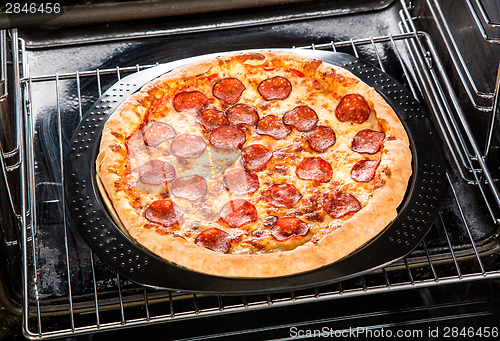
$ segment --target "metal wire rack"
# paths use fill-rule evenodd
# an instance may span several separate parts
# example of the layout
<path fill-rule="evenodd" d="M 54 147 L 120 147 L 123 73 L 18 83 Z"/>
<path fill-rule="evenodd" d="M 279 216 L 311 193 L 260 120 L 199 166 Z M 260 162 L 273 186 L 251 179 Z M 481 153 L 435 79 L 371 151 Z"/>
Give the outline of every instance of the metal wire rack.
<path fill-rule="evenodd" d="M 75 243 L 65 209 L 63 188 L 62 163 L 65 137 L 61 128 L 62 122 L 72 116 L 78 121 L 85 111 L 86 99 L 99 97 L 109 85 L 126 75 L 155 65 L 144 65 L 48 75 L 31 75 L 25 56 L 23 43 L 14 29 L 11 33 L 13 65 L 20 65 L 13 80 L 20 85 L 15 101 L 17 122 L 22 122 L 17 131 L 19 150 L 16 154 L 22 161 L 14 168 L 7 168 L 2 161 L 2 171 L 7 172 L 20 169 L 21 207 L 13 210 L 20 221 L 24 264 L 24 277 L 23 290 L 24 300 L 23 331 L 29 339 L 46 339 L 129 327 L 168 322 L 338 299 L 348 297 L 450 283 L 500 277 L 497 235 L 500 202 L 498 189 L 484 160 L 484 155 L 471 134 L 467 133 L 470 129 L 429 34 L 415 30 L 410 13 L 406 8 L 401 13 L 401 33 L 392 35 L 323 43 L 297 47 L 349 52 L 357 56 L 370 56 L 384 72 L 389 68 L 383 62 L 382 53 L 393 53 L 397 58 L 403 81 L 416 97 L 425 103 L 443 138 L 443 142 L 449 153 L 451 167 L 447 174 L 448 187 L 447 203 L 435 222 L 431 233 L 416 250 L 402 260 L 367 275 L 332 285 L 293 292 L 264 295 L 230 296 L 197 295 L 142 287 L 131 283 L 105 267 L 86 246 Z M 41 133 L 37 120 L 43 110 L 38 85 L 49 86 L 54 90 L 49 94 L 43 93 L 44 101 L 50 101 L 56 109 L 56 117 L 50 117 L 57 130 L 50 140 L 59 152 L 56 156 L 36 153 L 35 145 Z M 487 235 L 478 234 L 468 213 L 469 203 L 464 203 L 461 194 L 465 191 L 474 192 L 483 201 L 488 217 L 482 223 L 492 227 Z M 40 257 L 44 248 L 42 236 L 56 228 L 63 232 L 54 234 L 61 246 L 58 262 L 64 264 L 65 271 L 56 278 L 50 277 L 51 261 Z M 54 163 L 56 171 L 50 178 L 42 179 L 37 175 L 37 168 L 44 162 Z M 65 289 L 55 294 L 44 290 L 51 279 L 65 283 Z M 90 263 L 90 274 L 81 274 L 74 256 L 84 257 Z M 488 131 L 492 131 L 499 94 L 497 89 L 492 107 L 480 109 L 491 113 L 492 118 Z M 69 96 L 75 99 L 73 112 L 67 112 L 61 101 L 62 96 Z M 90 82 L 97 85 L 91 94 L 82 84 Z M 88 283 L 82 290 L 78 284 L 82 280 Z M 46 322 L 57 318 L 58 324 Z M 54 213 L 42 214 L 48 210 Z"/>
<path fill-rule="evenodd" d="M 470 99 L 474 106 L 476 108 L 482 111 L 492 111 L 492 106 L 479 104 L 478 98 L 482 98 L 491 99 L 495 96 L 495 92 L 490 92 L 480 89 L 474 80 L 466 60 L 461 51 L 449 25 L 439 1 L 433 0 L 426 0 L 426 4 L 430 11 L 437 26 L 439 32 L 445 44 L 455 68 L 459 74 L 460 78 L 466 89 Z M 477 20 L 477 14 L 470 0 L 466 0 L 475 18 Z M 476 3 L 480 3 L 480 0 L 476 0 Z"/>
<path fill-rule="evenodd" d="M 474 2 L 470 0 L 466 0 L 467 4 L 476 24 L 485 40 L 491 43 L 500 43 L 500 29 L 499 31 L 500 24 L 497 18 L 491 18 L 491 11 L 493 10 L 488 8 L 483 4 L 484 0 L 474 0 Z M 495 4 L 493 1 L 489 5 L 492 9 Z"/>

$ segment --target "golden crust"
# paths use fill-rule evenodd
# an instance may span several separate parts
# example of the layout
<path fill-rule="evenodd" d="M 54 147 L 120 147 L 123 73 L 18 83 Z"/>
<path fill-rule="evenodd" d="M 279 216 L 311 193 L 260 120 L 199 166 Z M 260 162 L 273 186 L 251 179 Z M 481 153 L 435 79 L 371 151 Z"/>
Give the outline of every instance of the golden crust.
<path fill-rule="evenodd" d="M 123 173 L 124 161 L 123 152 L 126 148 L 126 139 L 134 133 L 143 122 L 151 101 L 155 98 L 161 98 L 171 85 L 174 89 L 177 82 L 201 74 L 209 74 L 214 68 L 224 68 L 231 59 L 240 57 L 242 53 L 230 53 L 218 58 L 184 66 L 164 75 L 146 86 L 128 99 L 113 113 L 103 129 L 100 150 L 96 163 L 96 170 L 105 190 L 102 194 L 109 197 L 109 208 L 115 211 L 124 227 L 136 242 L 160 257 L 179 266 L 203 273 L 228 277 L 260 278 L 292 275 L 316 269 L 342 259 L 358 249 L 376 236 L 388 226 L 397 215 L 397 209 L 404 197 L 411 172 L 411 156 L 407 134 L 395 113 L 379 94 L 346 70 L 324 63 L 317 65 L 311 64 L 311 68 L 317 68 L 318 72 L 327 73 L 334 69 L 335 73 L 348 79 L 357 81 L 349 90 L 363 95 L 372 105 L 378 120 L 388 137 L 384 143 L 379 170 L 390 170 L 380 174 L 382 185 L 374 190 L 370 200 L 360 211 L 341 220 L 340 224 L 320 238 L 308 242 L 289 251 L 257 254 L 223 254 L 201 247 L 173 234 L 158 234 L 155 229 L 147 226 L 148 220 L 133 207 L 125 191 L 117 188 L 116 182 L 120 180 Z M 282 60 L 291 60 L 307 64 L 311 59 L 286 51 L 255 51 L 266 57 L 265 61 Z M 249 58 L 245 62 L 258 65 L 262 60 Z"/>

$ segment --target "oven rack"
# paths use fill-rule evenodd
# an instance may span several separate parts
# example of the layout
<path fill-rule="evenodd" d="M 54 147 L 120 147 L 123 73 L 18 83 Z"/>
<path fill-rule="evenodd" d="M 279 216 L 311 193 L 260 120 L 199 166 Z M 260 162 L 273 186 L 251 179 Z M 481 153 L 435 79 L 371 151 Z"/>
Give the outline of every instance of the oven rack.
<path fill-rule="evenodd" d="M 23 331 L 29 339 L 44 339 L 90 333 L 122 328 L 251 311 L 261 309 L 277 309 L 286 306 L 422 287 L 451 283 L 500 277 L 498 247 L 493 237 L 482 240 L 474 235 L 473 226 L 466 214 L 467 204 L 461 201 L 459 193 L 465 189 L 479 192 L 483 196 L 494 224 L 498 224 L 497 208 L 486 193 L 491 188 L 480 179 L 486 170 L 470 167 L 478 179 L 472 187 L 461 182 L 452 170 L 447 172 L 448 191 L 459 218 L 458 226 L 447 226 L 445 212 L 441 212 L 432 229 L 446 241 L 445 247 L 433 247 L 429 237 L 411 254 L 400 261 L 370 274 L 329 286 L 294 292 L 264 295 L 230 296 L 216 296 L 196 295 L 146 288 L 132 284 L 117 274 L 112 279 L 113 289 L 99 290 L 100 273 L 96 270 L 104 265 L 87 248 L 92 267 L 92 290 L 83 296 L 72 293 L 72 277 L 74 273 L 69 255 L 73 252 L 68 242 L 69 228 L 64 221 L 64 238 L 61 242 L 66 258 L 67 295 L 51 300 L 38 288 L 43 274 L 39 272 L 37 236 L 40 233 L 35 202 L 45 200 L 64 208 L 64 203 L 50 198 L 37 198 L 35 187 L 45 185 L 34 182 L 34 161 L 37 156 L 33 155 L 31 145 L 36 132 L 33 123 L 35 99 L 30 90 L 37 84 L 53 84 L 59 123 L 63 114 L 59 104 L 64 81 L 77 83 L 78 113 L 80 118 L 85 109 L 82 105 L 83 92 L 79 85 L 83 79 L 93 79 L 97 85 L 98 97 L 104 90 L 103 78 L 114 75 L 115 79 L 153 65 L 125 67 L 49 75 L 30 75 L 24 52 L 23 42 L 14 30 L 11 34 L 13 45 L 13 60 L 20 59 L 18 79 L 20 86 L 17 115 L 23 125 L 24 136 L 20 143 L 19 155 L 24 161 L 17 167 L 5 171 L 20 170 L 23 193 L 19 218 L 22 224 L 22 245 L 24 262 L 23 313 Z M 350 52 L 356 56 L 370 54 L 382 70 L 387 69 L 380 56 L 388 46 L 398 58 L 405 82 L 414 95 L 428 104 L 429 110 L 441 129 L 446 130 L 459 122 L 451 122 L 454 115 L 451 110 L 459 111 L 458 103 L 450 102 L 444 94 L 449 84 L 431 39 L 426 33 L 408 30 L 408 19 L 401 22 L 402 33 L 393 35 L 309 45 L 297 48 L 327 49 Z M 467 140 L 468 136 L 457 136 L 457 132 L 443 132 L 446 146 L 452 151 L 455 141 Z M 450 233 L 457 228 L 462 229 L 466 240 L 458 243 Z M 474 161 L 467 154 L 450 158 L 456 163 L 461 156 L 466 163 Z M 59 183 L 49 184 L 63 191 L 62 178 Z M 62 147 L 61 130 L 55 142 Z M 47 322 L 56 320 L 57 324 Z"/>
<path fill-rule="evenodd" d="M 486 160 L 491 150 L 491 142 L 493 138 L 495 123 L 498 119 L 499 111 L 498 105 L 500 97 L 500 63 L 498 69 L 496 87 L 491 106 L 480 109 L 490 114 L 489 125 L 484 133 L 487 137 L 485 146 L 481 149 L 473 134 L 463 109 L 443 66 L 436 48 L 432 42 L 429 34 L 421 31 L 422 39 L 409 41 L 410 56 L 414 65 L 419 65 L 415 69 L 415 76 L 419 79 L 419 83 L 425 88 L 420 90 L 432 95 L 423 97 L 429 100 L 428 105 L 432 108 L 431 112 L 439 129 L 450 156 L 451 161 L 455 166 L 460 175 L 467 183 L 478 185 L 484 198 L 488 197 L 487 190 L 491 190 L 492 200 L 500 208 L 500 194 L 495 180 L 486 164 Z M 401 21 L 400 28 L 403 33 L 415 32 L 416 28 L 409 10 L 406 5 L 400 12 Z M 494 221 L 498 223 L 499 219 L 490 205 L 490 200 L 485 200 L 489 211 Z M 432 83 L 440 85 L 433 88 Z M 458 64 L 454 65 L 458 71 Z M 460 77 L 463 83 L 464 78 Z"/>
<path fill-rule="evenodd" d="M 467 5 L 482 36 L 487 42 L 494 43 L 500 43 L 500 22 L 496 19 L 491 19 L 491 8 L 489 11 L 483 4 L 483 0 L 466 0 Z M 494 3 L 490 5 L 494 7 Z"/>
<path fill-rule="evenodd" d="M 480 88 L 472 76 L 472 73 L 466 59 L 460 49 L 459 46 L 456 35 L 450 27 L 439 0 L 426 0 L 425 3 L 429 10 L 440 34 L 457 72 L 474 107 L 479 110 L 484 111 L 491 111 L 493 106 L 481 102 L 480 99 L 485 99 L 489 100 L 493 99 L 498 91 L 494 92 L 488 91 Z M 477 14 L 470 0 L 465 0 L 469 8 L 476 23 L 478 22 Z M 480 4 L 482 0 L 473 0 L 478 4 Z M 481 25 L 480 30 L 485 34 Z M 500 42 L 500 38 L 495 42 Z"/>

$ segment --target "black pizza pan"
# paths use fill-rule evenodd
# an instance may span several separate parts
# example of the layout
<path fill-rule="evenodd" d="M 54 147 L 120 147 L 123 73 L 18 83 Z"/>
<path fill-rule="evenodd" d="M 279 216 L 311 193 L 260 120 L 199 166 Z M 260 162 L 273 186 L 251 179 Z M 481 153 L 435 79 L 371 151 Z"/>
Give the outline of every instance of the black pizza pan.
<path fill-rule="evenodd" d="M 439 139 L 428 116 L 409 91 L 391 77 L 375 67 L 347 54 L 316 50 L 293 49 L 293 52 L 347 69 L 377 91 L 390 105 L 403 123 L 409 136 L 413 171 L 405 197 L 398 210 L 398 216 L 384 231 L 366 245 L 347 257 L 330 265 L 300 274 L 271 278 L 231 278 L 204 274 L 180 267 L 159 258 L 134 242 L 116 225 L 103 202 L 98 189 L 95 168 L 95 161 L 98 153 L 101 132 L 107 119 L 127 97 L 140 89 L 143 85 L 167 72 L 185 64 L 217 55 L 215 54 L 185 59 L 165 64 L 133 74 L 120 80 L 105 92 L 87 112 L 74 133 L 64 160 L 66 200 L 76 228 L 93 251 L 101 260 L 129 280 L 143 285 L 197 293 L 232 294 L 253 294 L 295 290 L 342 281 L 378 269 L 407 255 L 420 243 L 430 229 L 439 209 L 445 189 L 445 160 Z"/>

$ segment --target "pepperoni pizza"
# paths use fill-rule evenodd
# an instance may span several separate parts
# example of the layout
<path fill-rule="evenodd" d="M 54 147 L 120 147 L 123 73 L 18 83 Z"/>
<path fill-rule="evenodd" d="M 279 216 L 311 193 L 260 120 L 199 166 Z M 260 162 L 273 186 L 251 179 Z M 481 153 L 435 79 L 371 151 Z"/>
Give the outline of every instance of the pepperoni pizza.
<path fill-rule="evenodd" d="M 376 91 L 344 69 L 288 51 L 270 50 L 231 53 L 178 68 L 149 83 L 125 101 L 111 116 L 104 127 L 96 167 L 102 194 L 118 222 L 134 241 L 170 263 L 196 271 L 219 276 L 253 278 L 292 275 L 319 268 L 346 257 L 379 234 L 397 216 L 397 208 L 404 197 L 411 172 L 411 157 L 408 138 L 403 126 L 391 108 Z"/>

